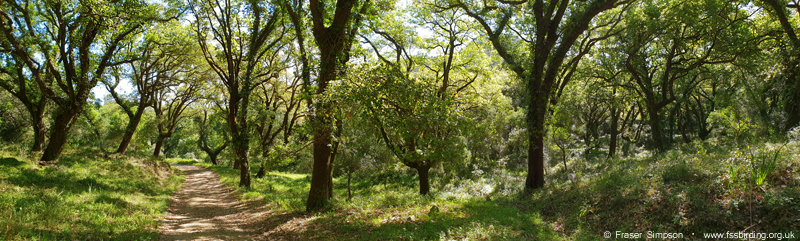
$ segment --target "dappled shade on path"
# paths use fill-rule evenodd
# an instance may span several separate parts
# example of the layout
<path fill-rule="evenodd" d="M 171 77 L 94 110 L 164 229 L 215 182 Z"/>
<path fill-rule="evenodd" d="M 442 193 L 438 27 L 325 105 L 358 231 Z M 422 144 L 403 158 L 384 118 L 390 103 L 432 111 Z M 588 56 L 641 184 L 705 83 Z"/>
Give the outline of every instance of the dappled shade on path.
<path fill-rule="evenodd" d="M 160 227 L 159 240 L 257 240 L 266 219 L 272 214 L 257 202 L 249 202 L 245 203 L 238 201 L 236 192 L 221 184 L 215 172 L 201 167 L 186 165 L 174 165 L 185 173 L 186 179 L 181 189 L 175 192 L 171 198 L 167 216 Z"/>

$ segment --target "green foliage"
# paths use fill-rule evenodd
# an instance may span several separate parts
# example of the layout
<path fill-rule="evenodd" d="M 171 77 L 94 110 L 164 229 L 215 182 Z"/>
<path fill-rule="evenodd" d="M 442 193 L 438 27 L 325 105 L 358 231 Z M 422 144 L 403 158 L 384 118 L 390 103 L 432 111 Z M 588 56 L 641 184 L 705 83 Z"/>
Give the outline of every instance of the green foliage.
<path fill-rule="evenodd" d="M 707 122 L 712 125 L 718 126 L 718 130 L 724 135 L 729 135 L 736 140 L 740 140 L 749 135 L 749 131 L 751 127 L 750 121 L 748 117 L 732 106 L 728 107 L 720 110 L 716 110 L 710 113 Z"/>
<path fill-rule="evenodd" d="M 354 180 L 354 198 L 346 202 L 342 201 L 346 195 L 346 187 L 342 178 L 335 178 L 334 196 L 340 200 L 333 200 L 333 205 L 338 207 L 328 212 L 316 213 L 304 213 L 304 193 L 310 184 L 309 175 L 275 172 L 269 172 L 264 179 L 253 179 L 252 188 L 247 189 L 238 187 L 238 170 L 220 166 L 213 166 L 180 159 L 171 159 L 167 161 L 204 166 L 216 171 L 225 185 L 242 190 L 244 199 L 263 201 L 276 217 L 293 219 L 302 223 L 304 231 L 285 233 L 279 231 L 274 235 L 288 235 L 293 239 L 342 240 L 368 240 L 383 239 L 387 237 L 428 240 L 437 239 L 491 239 L 514 240 L 546 239 L 551 240 L 568 238 L 560 237 L 534 209 L 529 208 L 519 211 L 517 200 L 508 198 L 488 201 L 484 198 L 465 197 L 457 198 L 435 194 L 431 196 L 419 196 L 416 191 L 415 179 L 408 175 L 395 173 L 367 174 Z M 316 232 L 326 232 L 325 237 L 318 236 Z"/>
<path fill-rule="evenodd" d="M 19 143 L 25 140 L 25 135 L 29 127 L 28 118 L 27 114 L 19 102 L 6 92 L 0 91 L 0 141 L 7 143 Z"/>
<path fill-rule="evenodd" d="M 742 186 L 720 186 L 729 170 L 725 160 L 736 155 L 732 142 L 714 144 L 698 142 L 658 155 L 588 161 L 587 165 L 576 165 L 577 170 L 587 174 L 576 183 L 570 183 L 564 178 L 551 178 L 548 190 L 525 195 L 519 195 L 524 174 L 501 171 L 486 174 L 476 179 L 458 179 L 442 187 L 432 195 L 423 197 L 416 195 L 415 180 L 404 168 L 379 172 L 363 172 L 353 177 L 353 200 L 345 201 L 347 188 L 343 177 L 335 178 L 333 209 L 322 213 L 303 213 L 303 195 L 296 190 L 309 186 L 309 180 L 304 175 L 270 172 L 267 178 L 255 180 L 253 189 L 242 189 L 246 198 L 263 199 L 271 209 L 280 211 L 280 217 L 300 217 L 306 230 L 296 232 L 275 230 L 280 235 L 289 235 L 296 239 L 309 239 L 320 231 L 329 234 L 324 239 L 370 240 L 390 237 L 409 239 L 487 239 L 520 240 L 540 239 L 553 240 L 586 240 L 601 239 L 603 231 L 644 232 L 656 229 L 660 232 L 708 232 L 751 226 L 750 217 L 754 214 L 755 230 L 783 230 L 787 227 L 798 227 L 793 222 L 800 213 L 800 193 L 796 191 L 800 184 L 792 178 L 800 178 L 795 171 L 782 174 L 784 188 L 773 185 L 762 186 L 767 191 L 746 199 L 741 193 L 749 194 L 753 190 Z M 227 167 L 210 167 L 219 172 L 224 183 L 236 186 L 238 172 Z M 778 158 L 775 167 L 791 165 L 787 160 Z M 783 149 L 784 155 L 799 154 L 796 150 Z M 767 180 L 780 180 L 768 176 Z"/>
<path fill-rule="evenodd" d="M 782 147 L 776 150 L 772 153 L 765 151 L 754 154 L 750 152 L 750 167 L 751 177 L 753 180 L 755 185 L 759 187 L 763 185 L 769 174 L 770 176 L 776 168 L 776 163 L 784 158 L 781 152 Z"/>
<path fill-rule="evenodd" d="M 87 152 L 108 152 L 119 143 L 129 117 L 118 104 L 85 104 L 71 126 L 65 158 L 55 167 L 37 167 L 19 144 L 30 142 L 29 113 L 10 92 L 26 90 L 31 97 L 48 96 L 57 107 L 45 110 L 45 127 L 54 126 L 50 119 L 83 102 L 98 79 L 108 85 L 113 77 L 101 70 L 100 61 L 108 58 L 107 67 L 125 72 L 160 55 L 177 62 L 160 62 L 156 72 L 125 74 L 163 80 L 152 113 L 148 108 L 130 146 L 132 156 L 148 153 L 161 134 L 167 157 L 200 158 L 199 142 L 217 147 L 235 140 L 244 158 L 261 161 L 269 172 L 242 191 L 245 198 L 261 199 L 282 219 L 304 221 L 299 240 L 320 238 L 319 233 L 331 234 L 330 239 L 446 239 L 593 240 L 604 231 L 688 231 L 798 229 L 800 129 L 791 130 L 783 137 L 785 122 L 791 122 L 797 78 L 798 45 L 785 29 L 797 29 L 798 16 L 789 10 L 786 27 L 764 1 L 749 3 L 719 0 L 689 1 L 574 1 L 513 4 L 490 1 L 378 1 L 356 14 L 364 28 L 347 23 L 347 48 L 318 38 L 341 28 L 320 29 L 335 23 L 330 11 L 334 1 L 322 1 L 322 19 L 307 19 L 309 11 L 284 1 L 216 3 L 212 1 L 193 1 L 189 10 L 181 1 L 17 1 L 1 2 L 4 12 L 0 43 L 0 85 L 0 140 L 13 146 L 0 146 L 0 181 L 0 239 L 153 239 L 156 216 L 163 210 L 165 195 L 176 187 L 177 177 L 153 177 L 165 169 L 160 161 L 118 156 L 103 159 Z M 337 151 L 333 169 L 335 198 L 328 213 L 303 213 L 312 167 L 311 135 L 328 133 Z M 546 185 L 543 190 L 522 193 L 532 137 L 545 133 Z M 219 155 L 221 166 L 203 165 L 218 172 L 225 185 L 237 186 L 240 172 L 227 167 L 235 157 L 230 150 Z M 414 167 L 431 166 L 433 196 L 416 196 L 417 178 Z M 180 21 L 153 21 L 193 11 L 191 27 Z M 124 107 L 145 94 L 147 88 L 139 86 L 120 102 Z M 331 132 L 324 131 L 306 118 L 325 115 Z M 52 40 L 58 26 L 70 26 L 63 41 Z M 562 14 L 543 14 L 558 21 L 541 22 L 536 13 L 548 9 Z M 605 158 L 613 138 L 622 154 Z M 273 130 L 289 120 L 296 125 L 292 131 Z M 93 26 L 100 26 L 97 37 L 82 35 Z M 300 70 L 320 69 L 314 81 Z M 185 118 L 209 110 L 208 120 Z M 289 9 L 296 9 L 301 19 L 285 19 Z M 229 127 L 237 120 L 243 128 L 231 136 Z M 65 10 L 64 19 L 51 16 L 59 8 Z M 102 52 L 110 46 L 119 47 L 107 55 Z M 661 143 L 646 145 L 649 138 Z"/>
<path fill-rule="evenodd" d="M 740 179 L 739 178 L 739 172 L 742 168 L 742 166 L 735 165 L 731 165 L 728 169 L 727 176 L 731 185 L 735 185 L 739 184 Z"/>

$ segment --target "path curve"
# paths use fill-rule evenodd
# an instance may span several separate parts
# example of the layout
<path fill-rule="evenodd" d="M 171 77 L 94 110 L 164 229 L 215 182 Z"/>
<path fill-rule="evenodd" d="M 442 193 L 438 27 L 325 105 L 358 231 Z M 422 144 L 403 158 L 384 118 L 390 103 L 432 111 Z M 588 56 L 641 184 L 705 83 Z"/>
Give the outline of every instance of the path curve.
<path fill-rule="evenodd" d="M 182 188 L 175 192 L 171 197 L 170 204 L 167 209 L 168 215 L 161 224 L 158 240 L 257 240 L 263 227 L 270 214 L 263 206 L 256 202 L 239 202 L 238 193 L 220 183 L 219 178 L 215 172 L 198 166 L 176 164 L 175 167 L 183 171 L 185 176 L 185 181 Z"/>

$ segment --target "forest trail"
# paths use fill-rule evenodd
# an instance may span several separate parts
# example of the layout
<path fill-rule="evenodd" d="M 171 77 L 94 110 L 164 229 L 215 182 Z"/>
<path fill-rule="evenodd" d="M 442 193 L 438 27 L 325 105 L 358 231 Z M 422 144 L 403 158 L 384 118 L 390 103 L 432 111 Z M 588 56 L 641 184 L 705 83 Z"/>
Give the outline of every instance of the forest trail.
<path fill-rule="evenodd" d="M 191 165 L 173 165 L 185 173 L 185 181 L 181 189 L 173 193 L 167 210 L 168 215 L 161 224 L 158 240 L 252 240 L 259 239 L 260 231 L 272 213 L 256 202 L 239 202 L 238 193 L 223 185 L 214 171 Z"/>

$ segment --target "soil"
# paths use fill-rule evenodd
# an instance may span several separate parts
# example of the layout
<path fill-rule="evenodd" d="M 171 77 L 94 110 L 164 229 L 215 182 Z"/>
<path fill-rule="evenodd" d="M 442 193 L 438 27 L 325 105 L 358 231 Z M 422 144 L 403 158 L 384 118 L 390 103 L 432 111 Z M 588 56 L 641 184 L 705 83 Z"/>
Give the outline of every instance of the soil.
<path fill-rule="evenodd" d="M 175 167 L 183 171 L 185 175 L 185 181 L 182 188 L 175 192 L 171 197 L 170 204 L 167 209 L 168 215 L 161 224 L 158 240 L 257 240 L 264 239 L 264 228 L 275 225 L 269 225 L 269 220 L 273 215 L 263 204 L 256 202 L 243 202 L 239 200 L 240 194 L 220 183 L 219 178 L 215 172 L 201 167 L 189 165 L 175 165 Z"/>

